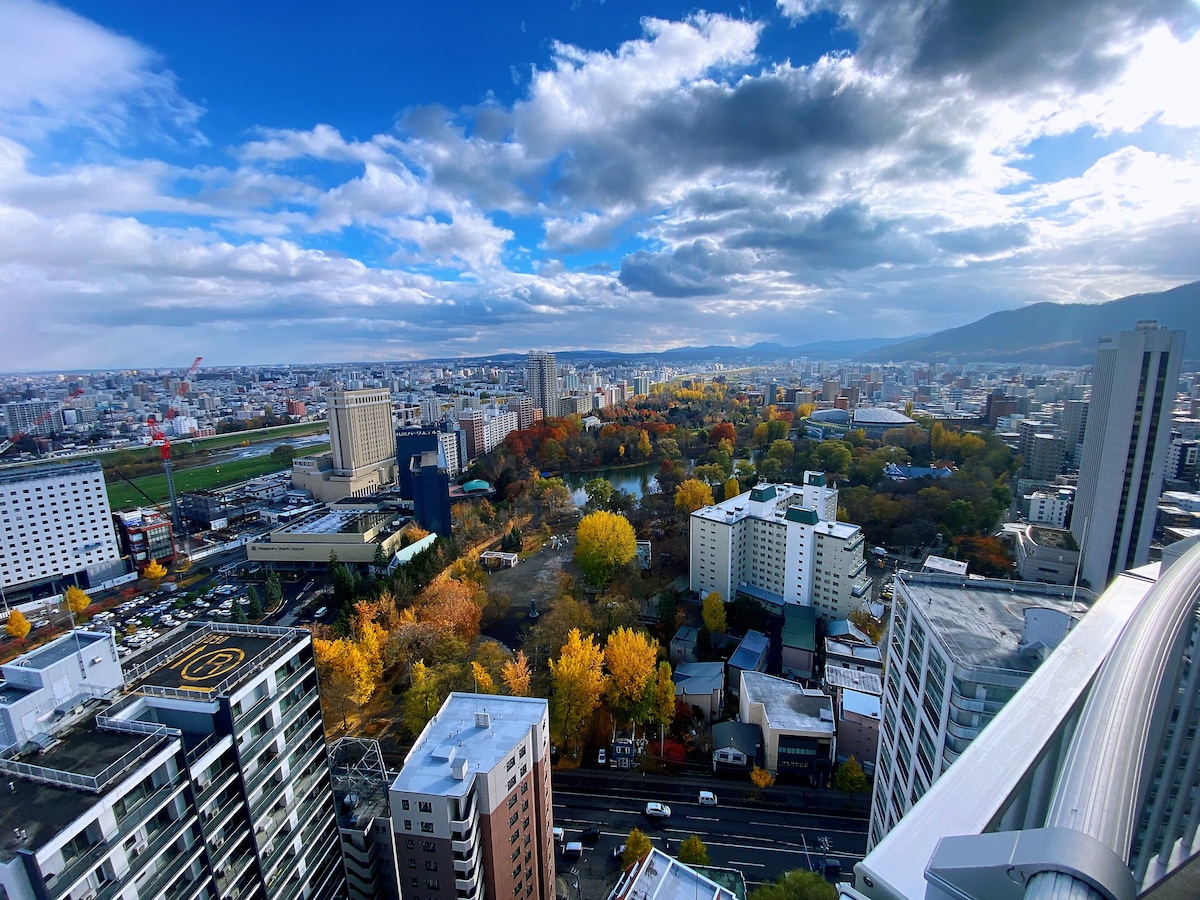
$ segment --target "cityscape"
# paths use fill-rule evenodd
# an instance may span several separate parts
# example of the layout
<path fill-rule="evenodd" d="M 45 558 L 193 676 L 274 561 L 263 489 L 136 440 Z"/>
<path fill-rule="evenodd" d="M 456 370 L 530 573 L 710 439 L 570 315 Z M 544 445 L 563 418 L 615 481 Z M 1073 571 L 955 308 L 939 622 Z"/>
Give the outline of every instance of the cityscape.
<path fill-rule="evenodd" d="M 635 14 L 602 0 L 417 10 L 386 3 L 196 8 L 6 0 L 0 17 L 0 631 L 0 900 L 1169 900 L 1200 895 L 1200 288 L 1198 242 L 1200 121 L 1187 84 L 1200 77 L 1200 12 L 1193 0 L 984 7 L 968 2 L 653 5 Z"/>

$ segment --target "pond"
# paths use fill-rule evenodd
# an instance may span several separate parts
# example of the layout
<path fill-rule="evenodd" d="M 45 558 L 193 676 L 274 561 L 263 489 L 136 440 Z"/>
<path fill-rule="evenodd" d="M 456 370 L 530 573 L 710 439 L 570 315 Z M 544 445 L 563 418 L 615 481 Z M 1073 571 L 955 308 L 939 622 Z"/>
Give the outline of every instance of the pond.
<path fill-rule="evenodd" d="M 661 464 L 658 461 L 635 466 L 614 468 L 598 468 L 583 472 L 567 473 L 562 476 L 564 481 L 571 490 L 574 502 L 581 507 L 586 503 L 588 499 L 583 487 L 586 482 L 598 477 L 607 479 L 615 489 L 631 494 L 636 499 L 640 499 L 643 494 L 657 492 L 659 488 L 656 476 Z"/>

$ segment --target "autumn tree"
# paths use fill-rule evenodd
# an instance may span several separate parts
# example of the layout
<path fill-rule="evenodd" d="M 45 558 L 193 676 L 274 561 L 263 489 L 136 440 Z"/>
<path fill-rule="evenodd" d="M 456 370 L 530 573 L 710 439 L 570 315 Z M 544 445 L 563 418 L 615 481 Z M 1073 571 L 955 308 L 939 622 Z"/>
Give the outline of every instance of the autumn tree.
<path fill-rule="evenodd" d="M 414 738 L 419 735 L 429 721 L 439 708 L 443 700 L 441 683 L 437 673 L 432 670 L 422 661 L 418 660 L 412 666 L 410 679 L 411 683 L 405 699 L 404 710 L 404 724 Z"/>
<path fill-rule="evenodd" d="M 151 560 L 149 564 L 143 570 L 143 576 L 149 580 L 156 581 L 160 580 L 166 576 L 167 571 L 163 565 L 156 560 Z"/>
<path fill-rule="evenodd" d="M 702 622 L 711 634 L 724 634 L 727 628 L 725 604 L 720 594 L 714 591 L 707 594 L 702 601 Z"/>
<path fill-rule="evenodd" d="M 636 537 L 632 526 L 624 516 L 606 511 L 597 511 L 586 516 L 580 521 L 577 531 L 574 557 L 587 583 L 593 586 L 599 587 L 609 582 L 618 567 L 628 564 L 636 557 Z"/>
<path fill-rule="evenodd" d="M 741 491 L 740 484 L 737 477 L 732 476 L 724 482 L 723 490 L 725 501 L 736 497 Z"/>
<path fill-rule="evenodd" d="M 592 636 L 583 637 L 577 629 L 572 629 L 559 657 L 550 661 L 550 670 L 553 682 L 552 705 L 552 725 L 565 747 L 570 745 L 574 756 L 578 755 L 580 737 L 586 729 L 590 715 L 599 704 L 605 685 L 605 678 L 602 666 L 604 655 Z"/>
<path fill-rule="evenodd" d="M 714 499 L 711 487 L 703 481 L 694 478 L 683 481 L 676 491 L 674 501 L 675 508 L 685 513 L 689 514 L 704 507 L 713 505 Z"/>
<path fill-rule="evenodd" d="M 709 859 L 706 846 L 698 835 L 693 834 L 684 839 L 680 844 L 677 858 L 679 862 L 690 865 L 700 865 L 705 866 L 709 864 Z"/>
<path fill-rule="evenodd" d="M 471 662 L 471 670 L 474 683 L 475 692 L 485 694 L 494 694 L 498 692 L 492 677 L 485 667 L 476 660 Z"/>
<path fill-rule="evenodd" d="M 732 443 L 736 443 L 736 430 L 731 422 L 720 422 L 711 429 L 708 436 L 709 445 L 718 446 L 722 440 L 726 440 Z"/>
<path fill-rule="evenodd" d="M 80 588 L 76 586 L 67 587 L 65 594 L 66 601 L 72 613 L 77 615 L 83 612 L 92 602 L 88 594 Z"/>
<path fill-rule="evenodd" d="M 31 624 L 25 615 L 18 609 L 11 609 L 5 628 L 6 633 L 15 640 L 22 640 L 28 635 L 31 630 Z"/>
<path fill-rule="evenodd" d="M 650 713 L 650 720 L 660 726 L 660 741 L 664 744 L 660 748 L 660 754 L 665 754 L 665 731 L 672 725 L 676 712 L 676 690 L 670 663 L 665 660 L 659 663 L 653 687 L 653 698 Z"/>
<path fill-rule="evenodd" d="M 772 786 L 775 782 L 774 776 L 766 769 L 754 765 L 750 774 L 750 780 L 760 791 Z"/>
<path fill-rule="evenodd" d="M 348 727 L 347 717 L 351 709 L 365 705 L 374 692 L 376 685 L 367 662 L 355 641 L 347 639 L 328 640 L 314 637 L 313 643 L 314 655 L 317 667 L 322 703 L 334 718 L 341 718 L 343 730 Z"/>
<path fill-rule="evenodd" d="M 619 721 L 644 722 L 648 717 L 652 700 L 651 682 L 655 674 L 658 646 L 657 642 L 642 632 L 622 627 L 609 635 L 604 652 L 604 658 L 608 676 L 608 686 L 607 695 L 610 709 Z"/>
<path fill-rule="evenodd" d="M 818 874 L 804 869 L 797 869 L 786 872 L 775 881 L 764 883 L 749 894 L 748 900 L 838 900 L 838 890 Z"/>
<path fill-rule="evenodd" d="M 481 605 L 476 602 L 475 597 L 478 590 L 475 586 L 449 578 L 442 578 L 429 586 L 416 603 L 418 619 L 435 627 L 453 632 L 469 644 L 478 636 L 482 612 Z"/>
<path fill-rule="evenodd" d="M 862 767 L 854 756 L 850 756 L 847 760 L 838 766 L 833 781 L 833 787 L 838 790 L 857 793 L 861 793 L 870 790 L 870 784 Z"/>
<path fill-rule="evenodd" d="M 630 831 L 625 842 L 625 847 L 622 857 L 622 863 L 625 868 L 632 866 L 649 854 L 653 846 L 649 837 L 642 831 L 635 827 Z"/>
<path fill-rule="evenodd" d="M 510 695 L 523 697 L 529 695 L 531 676 L 528 660 L 523 651 L 518 651 L 515 657 L 504 664 L 502 668 L 502 680 Z"/>

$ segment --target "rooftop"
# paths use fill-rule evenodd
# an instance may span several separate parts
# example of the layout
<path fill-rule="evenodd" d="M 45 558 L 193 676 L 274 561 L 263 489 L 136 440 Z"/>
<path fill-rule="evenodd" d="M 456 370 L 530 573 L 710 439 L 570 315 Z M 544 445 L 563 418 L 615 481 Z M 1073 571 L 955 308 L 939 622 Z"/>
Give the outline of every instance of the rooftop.
<path fill-rule="evenodd" d="M 924 620 L 957 665 L 966 667 L 1031 672 L 1037 667 L 1040 658 L 1027 656 L 1019 650 L 1025 625 L 1024 610 L 1031 608 L 1049 608 L 1081 618 L 1094 598 L 1091 592 L 1080 589 L 1077 595 L 1083 602 L 1071 603 L 1071 586 L 1058 586 L 994 579 L 962 579 L 944 575 L 904 573 L 896 577 L 899 593 Z"/>
<path fill-rule="evenodd" d="M 39 670 L 47 668 L 75 654 L 81 649 L 99 641 L 107 641 L 107 636 L 77 629 L 21 656 L 16 664 L 24 668 Z"/>
<path fill-rule="evenodd" d="M 853 418 L 855 423 L 902 426 L 910 424 L 914 424 L 915 420 L 896 410 L 879 407 L 860 407 L 854 410 Z"/>
<path fill-rule="evenodd" d="M 767 724 L 772 728 L 792 732 L 805 732 L 834 733 L 832 698 L 820 691 L 806 689 L 796 682 L 758 672 L 743 672 L 741 689 L 747 702 L 762 704 Z"/>
<path fill-rule="evenodd" d="M 339 510 L 316 514 L 281 528 L 280 533 L 288 535 L 306 535 L 365 534 L 395 518 L 395 512 L 369 512 L 358 510 Z"/>
<path fill-rule="evenodd" d="M 99 462 L 95 461 L 78 462 L 8 468 L 0 472 L 0 485 L 40 480 L 59 479 L 72 475 L 88 476 L 100 474 L 102 470 Z"/>
<path fill-rule="evenodd" d="M 734 893 L 654 847 L 647 856 L 622 877 L 610 895 L 609 900 L 623 900 L 627 898 L 641 900 L 738 900 Z"/>
<path fill-rule="evenodd" d="M 744 669 L 753 668 L 758 659 L 769 651 L 770 641 L 767 635 L 751 630 L 742 639 L 729 661 L 729 666 Z"/>
<path fill-rule="evenodd" d="M 879 674 L 875 672 L 867 672 L 849 669 L 837 666 L 826 667 L 824 675 L 825 683 L 831 687 L 841 688 L 845 690 L 878 695 L 882 695 L 882 681 Z"/>
<path fill-rule="evenodd" d="M 446 700 L 437 714 L 429 722 L 406 757 L 404 766 L 392 785 L 393 791 L 441 796 L 463 796 L 471 789 L 472 777 L 455 778 L 452 768 L 456 761 L 466 761 L 468 773 L 487 771 L 498 765 L 512 749 L 547 713 L 547 703 L 544 699 L 454 692 Z M 487 713 L 486 717 L 477 717 L 476 713 Z"/>
<path fill-rule="evenodd" d="M 146 663 L 140 672 L 137 666 L 127 672 L 128 686 L 133 690 L 154 687 L 223 694 L 229 686 L 258 671 L 260 665 L 275 656 L 283 644 L 306 637 L 307 633 L 301 630 L 260 626 L 241 626 L 205 622 L 189 623 L 181 629 L 181 638 Z"/>

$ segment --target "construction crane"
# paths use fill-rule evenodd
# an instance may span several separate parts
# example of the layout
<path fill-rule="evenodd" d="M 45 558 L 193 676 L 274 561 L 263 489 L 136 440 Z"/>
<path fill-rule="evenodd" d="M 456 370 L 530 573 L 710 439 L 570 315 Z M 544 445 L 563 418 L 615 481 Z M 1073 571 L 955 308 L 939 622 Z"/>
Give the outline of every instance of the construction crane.
<path fill-rule="evenodd" d="M 30 433 L 35 432 L 38 428 L 52 417 L 62 411 L 66 403 L 83 394 L 83 388 L 77 388 L 69 393 L 65 398 L 40 415 L 30 424 L 29 428 L 14 435 L 0 443 L 0 455 L 6 452 Z"/>
<path fill-rule="evenodd" d="M 176 552 L 178 555 L 178 541 L 182 531 L 182 523 L 174 480 L 172 459 L 170 450 L 171 444 L 154 415 L 150 415 L 147 420 L 150 444 L 159 448 L 163 468 L 165 473 L 171 512 L 171 519 L 173 534 L 176 539 Z M 170 420 L 176 417 L 180 400 L 188 391 L 188 382 L 197 370 L 203 357 L 196 357 L 177 389 L 164 419 Z"/>

